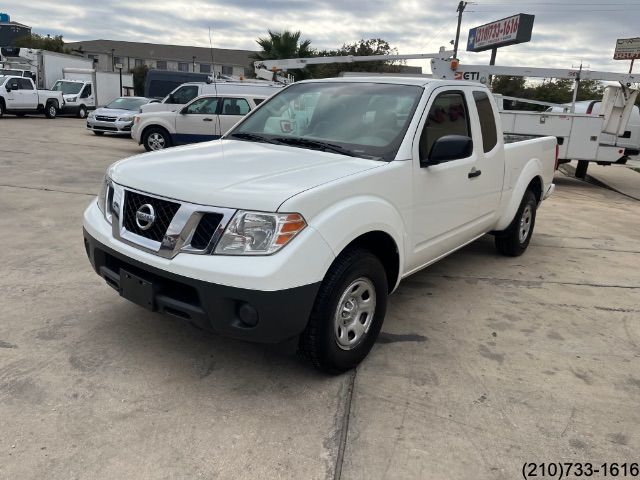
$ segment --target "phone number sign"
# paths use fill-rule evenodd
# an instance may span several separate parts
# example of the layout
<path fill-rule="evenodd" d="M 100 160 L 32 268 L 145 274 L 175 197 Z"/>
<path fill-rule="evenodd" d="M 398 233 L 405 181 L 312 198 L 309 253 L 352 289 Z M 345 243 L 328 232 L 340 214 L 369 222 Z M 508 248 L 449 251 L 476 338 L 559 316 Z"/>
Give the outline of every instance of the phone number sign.
<path fill-rule="evenodd" d="M 631 60 L 640 59 L 640 38 L 629 38 L 627 39 L 618 39 L 616 42 L 616 46 L 614 55 L 613 60 Z"/>
<path fill-rule="evenodd" d="M 529 42 L 531 38 L 535 15 L 519 14 L 514 16 L 502 19 L 480 26 L 473 28 L 469 31 L 469 35 L 467 45 L 467 51 L 478 52 L 520 43 Z"/>

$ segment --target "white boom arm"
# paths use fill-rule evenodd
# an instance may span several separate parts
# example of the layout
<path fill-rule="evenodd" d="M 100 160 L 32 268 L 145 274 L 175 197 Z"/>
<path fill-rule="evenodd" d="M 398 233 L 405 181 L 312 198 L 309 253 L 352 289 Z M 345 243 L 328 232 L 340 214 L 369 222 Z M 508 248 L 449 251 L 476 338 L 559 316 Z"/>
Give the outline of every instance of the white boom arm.
<path fill-rule="evenodd" d="M 487 83 L 490 75 L 522 77 L 567 79 L 576 80 L 595 80 L 619 82 L 627 86 L 640 82 L 640 75 L 588 70 L 584 69 L 565 69 L 499 66 L 483 65 L 467 65 L 459 64 L 455 69 L 451 69 L 451 61 L 447 59 L 435 58 L 430 61 L 434 78 L 464 80 L 478 81 L 482 83 Z"/>
<path fill-rule="evenodd" d="M 415 59 L 440 59 L 444 60 L 451 57 L 453 51 L 447 51 L 441 48 L 440 52 L 436 53 L 397 55 L 352 56 L 354 55 L 301 58 L 283 59 L 266 60 L 254 62 L 255 73 L 259 78 L 272 79 L 274 72 L 285 71 L 291 69 L 300 69 L 312 65 L 336 63 L 350 63 L 361 62 L 384 61 L 391 61 Z"/>

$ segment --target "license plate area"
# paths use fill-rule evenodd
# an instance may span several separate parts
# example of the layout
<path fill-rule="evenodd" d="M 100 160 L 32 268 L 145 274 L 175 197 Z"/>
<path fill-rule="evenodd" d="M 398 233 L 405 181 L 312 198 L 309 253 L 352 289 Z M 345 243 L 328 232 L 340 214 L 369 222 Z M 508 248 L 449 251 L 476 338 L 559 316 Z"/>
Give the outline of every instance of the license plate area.
<path fill-rule="evenodd" d="M 155 290 L 152 282 L 149 281 L 123 269 L 120 269 L 120 293 L 122 297 L 150 310 L 154 310 L 155 308 L 154 300 L 155 294 Z"/>

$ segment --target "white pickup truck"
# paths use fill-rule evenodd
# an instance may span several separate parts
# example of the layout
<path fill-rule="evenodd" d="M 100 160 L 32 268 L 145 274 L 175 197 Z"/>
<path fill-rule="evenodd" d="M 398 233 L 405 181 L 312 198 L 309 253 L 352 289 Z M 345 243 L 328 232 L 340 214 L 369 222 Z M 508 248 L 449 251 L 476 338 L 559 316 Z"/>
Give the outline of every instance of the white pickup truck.
<path fill-rule="evenodd" d="M 29 113 L 44 113 L 47 118 L 55 118 L 58 112 L 64 105 L 64 100 L 61 92 L 54 92 L 47 90 L 37 90 L 32 79 L 18 76 L 0 76 L 0 118 L 6 113 L 11 113 L 20 116 Z"/>
<path fill-rule="evenodd" d="M 387 307 L 387 296 L 397 288 L 401 280 L 488 233 L 493 233 L 498 251 L 509 256 L 521 255 L 530 243 L 539 203 L 552 192 L 556 157 L 556 138 L 546 137 L 505 144 L 496 106 L 488 88 L 476 83 L 415 78 L 383 78 L 378 77 L 306 81 L 293 84 L 257 107 L 219 141 L 150 153 L 119 161 L 109 167 L 97 201 L 92 201 L 84 215 L 84 243 L 93 268 L 119 295 L 151 310 L 170 314 L 232 337 L 261 342 L 278 342 L 298 336 L 299 351 L 323 371 L 338 372 L 353 368 L 367 355 L 380 331 Z"/>

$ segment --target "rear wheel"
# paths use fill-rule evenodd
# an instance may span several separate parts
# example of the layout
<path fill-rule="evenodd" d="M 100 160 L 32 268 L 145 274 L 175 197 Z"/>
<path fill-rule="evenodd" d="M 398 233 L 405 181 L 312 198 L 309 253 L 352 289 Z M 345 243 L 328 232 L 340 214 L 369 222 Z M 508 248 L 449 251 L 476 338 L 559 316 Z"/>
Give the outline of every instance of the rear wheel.
<path fill-rule="evenodd" d="M 346 251 L 337 258 L 327 273 L 321 285 L 306 330 L 300 335 L 299 346 L 299 353 L 310 360 L 318 368 L 330 373 L 339 373 L 356 367 L 368 354 L 375 342 L 381 328 L 386 311 L 388 288 L 385 270 L 379 259 L 369 251 L 357 248 Z"/>
<path fill-rule="evenodd" d="M 167 131 L 161 128 L 151 127 L 145 131 L 143 138 L 143 145 L 147 151 L 155 151 L 170 147 L 171 145 L 171 140 L 169 135 Z"/>
<path fill-rule="evenodd" d="M 4 104 L 1 100 L 0 103 L 0 118 L 2 118 L 4 116 L 5 110 Z"/>
<path fill-rule="evenodd" d="M 537 200 L 534 194 L 528 189 L 524 195 L 518 210 L 513 220 L 507 229 L 501 232 L 495 233 L 495 246 L 499 253 L 508 256 L 520 256 L 527 248 L 534 230 L 537 205 Z"/>
<path fill-rule="evenodd" d="M 45 115 L 47 118 L 54 119 L 56 118 L 58 112 L 55 103 L 51 102 L 48 102 L 45 108 Z"/>
<path fill-rule="evenodd" d="M 87 116 L 87 109 L 85 105 L 81 105 L 77 113 L 77 117 L 81 119 L 85 119 Z"/>

